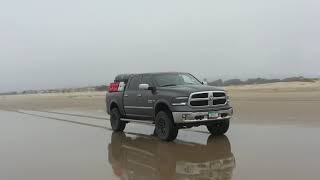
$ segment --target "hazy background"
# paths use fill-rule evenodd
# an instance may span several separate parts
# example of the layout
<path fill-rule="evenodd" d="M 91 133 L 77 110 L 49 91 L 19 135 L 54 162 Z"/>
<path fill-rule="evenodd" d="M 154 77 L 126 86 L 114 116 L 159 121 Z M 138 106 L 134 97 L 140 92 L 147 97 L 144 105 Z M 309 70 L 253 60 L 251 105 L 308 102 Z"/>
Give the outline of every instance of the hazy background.
<path fill-rule="evenodd" d="M 282 77 L 299 75 L 320 77 L 320 53 L 319 49 L 320 37 L 320 2 L 316 0 L 250 0 L 234 1 L 228 0 L 190 1 L 186 0 L 154 1 L 147 0 L 123 1 L 93 0 L 89 1 L 73 0 L 11 0 L 0 2 L 0 91 L 49 88 L 73 87 L 104 84 L 111 81 L 117 73 L 131 72 L 174 71 L 185 71 L 193 73 L 201 78 L 215 79 L 219 78 Z"/>

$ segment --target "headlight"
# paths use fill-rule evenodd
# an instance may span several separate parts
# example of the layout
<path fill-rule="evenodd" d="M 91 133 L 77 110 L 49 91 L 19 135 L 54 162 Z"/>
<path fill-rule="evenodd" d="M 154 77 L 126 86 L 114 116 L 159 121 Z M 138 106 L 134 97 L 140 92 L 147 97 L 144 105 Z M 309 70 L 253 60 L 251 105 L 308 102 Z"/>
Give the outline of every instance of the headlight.
<path fill-rule="evenodd" d="M 183 106 L 187 105 L 187 104 L 189 97 L 175 97 L 174 99 L 173 97 L 171 104 L 174 106 Z"/>
<path fill-rule="evenodd" d="M 226 93 L 226 97 L 227 103 L 230 103 L 230 97 L 228 93 L 226 91 L 225 95 Z"/>

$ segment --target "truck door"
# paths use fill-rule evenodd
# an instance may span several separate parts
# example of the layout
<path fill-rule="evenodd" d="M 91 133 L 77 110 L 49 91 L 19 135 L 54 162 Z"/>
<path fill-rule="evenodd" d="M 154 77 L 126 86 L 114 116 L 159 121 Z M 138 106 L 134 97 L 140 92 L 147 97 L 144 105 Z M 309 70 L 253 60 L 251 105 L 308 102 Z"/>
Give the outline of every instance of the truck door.
<path fill-rule="evenodd" d="M 124 94 L 124 107 L 126 115 L 129 118 L 137 119 L 138 115 L 138 111 L 137 111 L 139 108 L 137 103 L 137 99 L 138 95 L 140 92 L 138 88 L 139 85 L 141 81 L 141 75 L 135 75 L 130 78 L 128 86 L 125 91 Z"/>
<path fill-rule="evenodd" d="M 151 90 L 139 90 L 139 92 L 137 95 L 137 106 L 139 106 L 139 109 L 137 109 L 137 112 L 139 116 L 142 120 L 146 119 L 147 120 L 151 120 L 153 116 L 153 106 L 154 102 L 153 97 L 154 99 L 153 94 Z M 139 84 L 149 84 L 150 88 L 154 86 L 154 84 L 152 80 L 152 75 L 148 74 L 146 74 L 142 76 L 141 83 Z"/>

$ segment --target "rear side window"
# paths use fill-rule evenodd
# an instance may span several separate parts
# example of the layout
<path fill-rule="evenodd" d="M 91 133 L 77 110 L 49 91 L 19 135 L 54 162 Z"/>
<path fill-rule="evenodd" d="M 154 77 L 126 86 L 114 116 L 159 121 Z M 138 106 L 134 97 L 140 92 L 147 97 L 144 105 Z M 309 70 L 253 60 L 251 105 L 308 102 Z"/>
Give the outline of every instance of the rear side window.
<path fill-rule="evenodd" d="M 128 90 L 138 90 L 138 87 L 140 83 L 141 77 L 142 76 L 133 76 L 130 81 L 128 88 Z"/>

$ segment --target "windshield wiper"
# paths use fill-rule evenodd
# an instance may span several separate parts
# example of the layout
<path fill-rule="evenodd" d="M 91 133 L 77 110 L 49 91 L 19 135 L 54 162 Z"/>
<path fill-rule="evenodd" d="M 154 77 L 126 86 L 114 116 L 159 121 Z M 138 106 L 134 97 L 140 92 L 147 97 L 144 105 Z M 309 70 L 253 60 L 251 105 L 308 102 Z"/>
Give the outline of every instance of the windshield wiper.
<path fill-rule="evenodd" d="M 175 86 L 178 86 L 175 84 L 167 84 L 165 85 L 160 86 L 162 87 Z"/>

